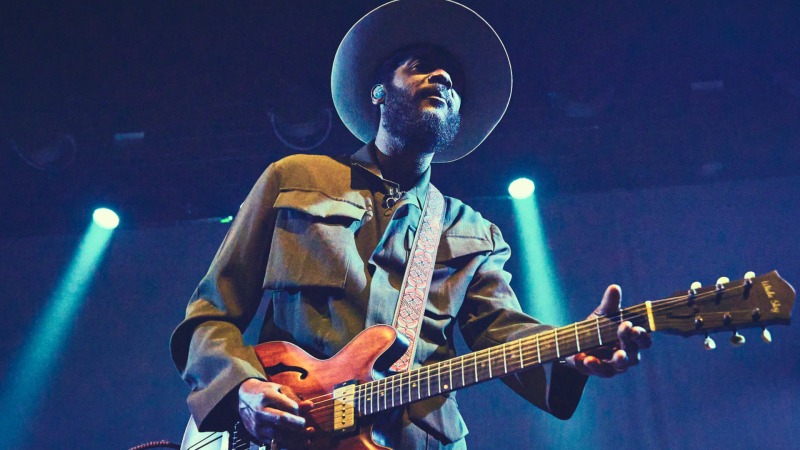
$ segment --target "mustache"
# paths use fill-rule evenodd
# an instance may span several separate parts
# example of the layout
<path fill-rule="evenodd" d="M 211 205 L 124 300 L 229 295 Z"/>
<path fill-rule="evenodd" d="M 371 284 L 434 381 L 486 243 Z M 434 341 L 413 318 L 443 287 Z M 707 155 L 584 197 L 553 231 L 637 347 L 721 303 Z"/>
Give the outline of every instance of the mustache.
<path fill-rule="evenodd" d="M 452 99 L 450 94 L 450 90 L 445 86 L 440 84 L 435 84 L 423 88 L 416 94 L 415 99 L 420 100 L 426 98 L 430 96 L 437 96 L 443 98 L 449 106 L 452 106 Z"/>

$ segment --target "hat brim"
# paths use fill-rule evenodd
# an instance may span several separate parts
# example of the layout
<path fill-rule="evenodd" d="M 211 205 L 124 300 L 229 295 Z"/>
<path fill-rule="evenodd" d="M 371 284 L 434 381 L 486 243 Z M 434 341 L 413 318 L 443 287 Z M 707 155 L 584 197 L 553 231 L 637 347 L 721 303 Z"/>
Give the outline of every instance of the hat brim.
<path fill-rule="evenodd" d="M 457 58 L 461 65 L 465 88 L 460 111 L 461 117 L 460 131 L 451 145 L 434 155 L 433 162 L 451 162 L 466 156 L 483 142 L 504 115 L 510 100 L 513 82 L 510 62 L 504 45 L 492 27 L 474 11 L 458 3 L 448 0 L 396 0 L 380 6 L 367 14 L 350 29 L 341 42 L 334 59 L 331 80 L 333 101 L 340 118 L 350 131 L 364 143 L 375 139 L 378 125 L 375 120 L 375 107 L 372 103 L 370 93 L 377 67 L 397 50 L 410 45 L 429 44 L 443 48 Z"/>

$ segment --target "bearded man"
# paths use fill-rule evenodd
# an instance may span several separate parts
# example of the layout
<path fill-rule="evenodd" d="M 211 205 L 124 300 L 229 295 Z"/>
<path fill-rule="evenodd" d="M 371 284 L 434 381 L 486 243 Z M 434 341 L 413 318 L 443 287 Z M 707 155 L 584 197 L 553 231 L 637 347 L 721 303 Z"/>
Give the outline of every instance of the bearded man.
<path fill-rule="evenodd" d="M 334 60 L 332 87 L 334 103 L 343 122 L 365 145 L 349 157 L 294 155 L 270 165 L 245 200 L 209 270 L 189 302 L 186 318 L 176 329 L 171 342 L 174 363 L 192 389 L 187 403 L 200 430 L 227 430 L 239 420 L 254 441 L 282 448 L 337 446 L 338 440 L 329 438 L 321 445 L 309 413 L 318 399 L 303 398 L 265 372 L 264 368 L 286 364 L 260 360 L 252 348 L 242 344 L 242 334 L 258 308 L 265 290 L 270 291 L 261 341 L 288 341 L 317 359 L 327 359 L 341 351 L 354 337 L 373 324 L 395 324 L 408 265 L 427 202 L 435 202 L 439 191 L 430 183 L 431 162 L 453 162 L 475 149 L 490 133 L 505 112 L 511 93 L 511 68 L 504 46 L 494 31 L 476 12 L 452 1 L 401 0 L 385 4 L 366 15 L 345 35 Z M 469 348 L 476 351 L 552 329 L 522 312 L 503 267 L 511 252 L 497 227 L 458 199 L 441 196 L 441 217 L 427 299 L 406 365 L 411 369 L 455 358 L 453 331 L 457 325 Z M 619 346 L 575 355 L 502 378 L 516 393 L 563 420 L 575 411 L 588 375 L 614 376 L 638 362 L 638 351 L 651 345 L 645 330 L 623 321 L 617 331 Z M 467 429 L 458 411 L 454 391 L 388 410 L 371 421 L 368 441 L 395 449 L 465 448 Z M 615 313 L 619 308 L 620 288 L 611 285 L 593 314 L 599 317 Z"/>

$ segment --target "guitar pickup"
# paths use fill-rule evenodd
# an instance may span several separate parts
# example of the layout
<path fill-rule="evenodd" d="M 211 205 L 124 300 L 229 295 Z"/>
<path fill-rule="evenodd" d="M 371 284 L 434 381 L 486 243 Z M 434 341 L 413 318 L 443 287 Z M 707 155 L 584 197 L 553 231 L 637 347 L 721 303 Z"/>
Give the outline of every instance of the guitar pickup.
<path fill-rule="evenodd" d="M 356 430 L 355 415 L 355 404 L 356 380 L 351 380 L 335 386 L 333 392 L 333 430 L 335 434 L 344 434 L 352 432 Z"/>

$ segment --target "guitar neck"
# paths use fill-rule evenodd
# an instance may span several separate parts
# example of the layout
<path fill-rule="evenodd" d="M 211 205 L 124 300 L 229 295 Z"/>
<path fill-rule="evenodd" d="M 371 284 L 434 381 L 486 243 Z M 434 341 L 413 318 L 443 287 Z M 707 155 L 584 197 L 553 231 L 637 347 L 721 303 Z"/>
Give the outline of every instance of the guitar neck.
<path fill-rule="evenodd" d="M 356 408 L 359 415 L 366 416 L 493 379 L 506 376 L 572 355 L 617 342 L 617 327 L 623 321 L 629 321 L 650 331 L 647 310 L 649 304 L 641 304 L 621 310 L 615 317 L 599 317 L 575 323 L 448 360 L 359 385 L 356 389 Z"/>

